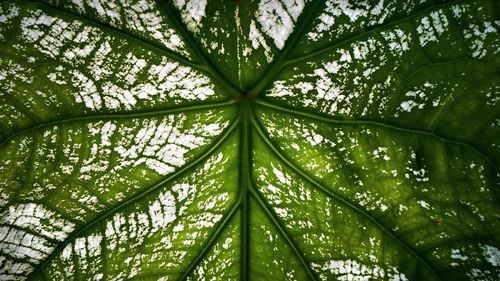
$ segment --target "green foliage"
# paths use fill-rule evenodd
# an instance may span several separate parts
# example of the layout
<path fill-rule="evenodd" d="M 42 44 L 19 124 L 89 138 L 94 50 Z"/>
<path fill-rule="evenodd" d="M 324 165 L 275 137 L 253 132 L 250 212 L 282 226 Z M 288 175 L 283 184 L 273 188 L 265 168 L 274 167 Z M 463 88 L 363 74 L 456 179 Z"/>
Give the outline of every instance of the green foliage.
<path fill-rule="evenodd" d="M 495 0 L 408 1 L 268 0 L 252 1 L 156 0 L 55 0 L 23 1 L 0 1 L 0 280 L 500 280 L 500 3 Z"/>

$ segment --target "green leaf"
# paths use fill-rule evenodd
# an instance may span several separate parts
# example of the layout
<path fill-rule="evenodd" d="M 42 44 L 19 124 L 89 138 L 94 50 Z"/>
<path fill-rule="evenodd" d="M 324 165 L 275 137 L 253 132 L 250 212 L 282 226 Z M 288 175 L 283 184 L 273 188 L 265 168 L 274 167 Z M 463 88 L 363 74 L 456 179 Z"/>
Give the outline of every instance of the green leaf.
<path fill-rule="evenodd" d="M 493 0 L 410 1 L 382 0 L 353 1 L 271 0 L 247 1 L 211 0 L 110 0 L 55 0 L 21 1 L 0 1 L 0 280 L 500 280 L 500 2 Z"/>

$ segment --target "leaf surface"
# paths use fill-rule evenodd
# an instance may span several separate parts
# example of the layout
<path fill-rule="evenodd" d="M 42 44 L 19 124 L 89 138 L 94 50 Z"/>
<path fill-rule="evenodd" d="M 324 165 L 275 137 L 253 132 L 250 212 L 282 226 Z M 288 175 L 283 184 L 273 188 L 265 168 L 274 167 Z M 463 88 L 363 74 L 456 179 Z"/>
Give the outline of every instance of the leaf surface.
<path fill-rule="evenodd" d="M 497 280 L 500 276 L 500 204 L 500 5 L 495 1 L 335 1 L 269 0 L 251 1 L 199 0 L 1 1 L 0 13 L 0 280 Z"/>

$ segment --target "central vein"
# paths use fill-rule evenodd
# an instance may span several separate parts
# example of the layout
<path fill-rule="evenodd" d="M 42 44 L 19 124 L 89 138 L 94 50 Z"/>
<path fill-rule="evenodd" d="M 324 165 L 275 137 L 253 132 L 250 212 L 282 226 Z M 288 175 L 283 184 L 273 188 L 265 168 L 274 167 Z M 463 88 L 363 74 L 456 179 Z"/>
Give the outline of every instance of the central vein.
<path fill-rule="evenodd" d="M 243 95 L 240 104 L 241 119 L 240 128 L 240 173 L 239 177 L 241 208 L 241 280 L 248 280 L 248 267 L 249 263 L 248 259 L 249 239 L 249 190 L 251 182 L 250 177 L 251 160 L 250 135 L 251 102 L 247 97 Z"/>

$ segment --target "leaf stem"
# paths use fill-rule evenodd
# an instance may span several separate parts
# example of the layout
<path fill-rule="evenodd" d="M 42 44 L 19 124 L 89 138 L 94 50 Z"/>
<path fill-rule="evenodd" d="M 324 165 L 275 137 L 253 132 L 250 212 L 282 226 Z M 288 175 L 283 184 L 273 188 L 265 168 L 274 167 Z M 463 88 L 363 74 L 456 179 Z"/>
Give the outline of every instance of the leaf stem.
<path fill-rule="evenodd" d="M 200 252 L 190 264 L 183 274 L 178 280 L 186 280 L 195 269 L 196 267 L 201 261 L 208 251 L 214 245 L 216 241 L 219 236 L 230 222 L 236 212 L 240 208 L 242 200 L 238 199 L 231 208 L 228 214 L 225 215 L 224 219 L 220 222 L 218 227 L 216 228 L 214 232 L 209 238 L 209 239 Z"/>
<path fill-rule="evenodd" d="M 308 112 L 290 108 L 286 108 L 279 105 L 270 103 L 259 99 L 256 104 L 275 110 L 302 117 L 313 119 L 318 121 L 325 122 L 332 124 L 349 125 L 357 125 L 374 126 L 388 129 L 431 137 L 441 141 L 466 147 L 478 154 L 490 164 L 499 169 L 499 164 L 494 161 L 494 160 L 477 148 L 476 148 L 469 143 L 445 137 L 432 132 L 396 126 L 377 121 L 365 120 L 334 119 L 315 113 Z"/>
<path fill-rule="evenodd" d="M 306 10 L 302 16 L 301 16 L 299 21 L 297 21 L 295 30 L 291 36 L 287 41 L 285 46 L 283 50 L 279 55 L 277 59 L 273 62 L 271 66 L 251 89 L 248 94 L 252 98 L 257 97 L 275 78 L 282 68 L 284 63 L 286 62 L 290 53 L 297 44 L 302 37 L 304 33 L 309 26 L 309 23 L 311 23 L 314 16 L 318 10 L 324 3 L 323 1 L 312 1 L 311 5 Z"/>
<path fill-rule="evenodd" d="M 42 10 L 59 14 L 74 19 L 78 20 L 88 25 L 97 27 L 111 34 L 115 34 L 128 40 L 137 43 L 142 46 L 160 53 L 196 69 L 200 69 L 200 65 L 193 62 L 183 56 L 176 53 L 162 45 L 146 38 L 144 38 L 135 34 L 126 32 L 105 22 L 88 17 L 69 10 L 65 8 L 62 8 L 50 3 L 46 3 L 38 0 L 19 0 L 18 2 L 28 6 L 34 6 Z"/>
<path fill-rule="evenodd" d="M 451 1 L 437 4 L 435 3 L 429 5 L 429 6 L 422 8 L 417 11 L 410 14 L 405 15 L 401 17 L 390 19 L 389 21 L 382 24 L 369 27 L 359 32 L 335 42 L 331 42 L 334 43 L 326 46 L 305 55 L 288 60 L 281 65 L 284 67 L 301 62 L 301 61 L 314 59 L 314 58 L 330 51 L 338 49 L 341 46 L 352 42 L 365 37 L 371 34 L 376 33 L 382 30 L 387 29 L 388 26 L 396 26 L 396 25 L 428 13 L 429 11 L 441 9 L 449 6 L 466 2 L 466 0 L 453 0 Z"/>
<path fill-rule="evenodd" d="M 267 216 L 273 223 L 278 230 L 281 235 L 295 254 L 306 271 L 310 279 L 314 281 L 318 280 L 304 256 L 300 251 L 300 250 L 291 238 L 287 231 L 283 225 L 279 220 L 276 215 L 271 209 L 265 202 L 262 198 L 258 191 L 252 186 L 250 189 L 253 198 L 255 198 L 257 202 L 263 210 Z"/>
<path fill-rule="evenodd" d="M 189 48 L 194 54 L 205 71 L 207 73 L 218 82 L 236 99 L 239 99 L 241 95 L 241 91 L 234 85 L 228 81 L 220 71 L 212 64 L 204 53 L 199 49 L 198 45 L 193 37 L 184 26 L 178 16 L 175 12 L 173 12 L 174 9 L 171 3 L 166 3 L 168 1 L 156 0 L 157 3 L 167 15 L 171 20 L 175 29 L 177 30 L 190 48 Z"/>
<path fill-rule="evenodd" d="M 240 127 L 240 176 L 241 208 L 241 265 L 240 280 L 244 281 L 248 280 L 249 272 L 249 261 L 248 257 L 249 241 L 249 213 L 250 215 L 249 206 L 249 190 L 251 173 L 250 170 L 251 165 L 250 128 L 251 102 L 247 99 L 243 99 L 240 104 L 242 121 Z"/>
<path fill-rule="evenodd" d="M 5 144 L 15 137 L 41 129 L 58 125 L 82 121 L 95 121 L 112 120 L 130 118 L 139 118 L 161 116 L 169 114 L 206 109 L 213 109 L 230 105 L 235 103 L 234 99 L 226 101 L 203 104 L 199 104 L 183 106 L 176 106 L 169 108 L 157 110 L 137 112 L 113 113 L 101 114 L 97 114 L 73 117 L 64 119 L 61 119 L 44 123 L 40 123 L 16 132 L 14 132 L 0 139 L 0 146 Z"/>

